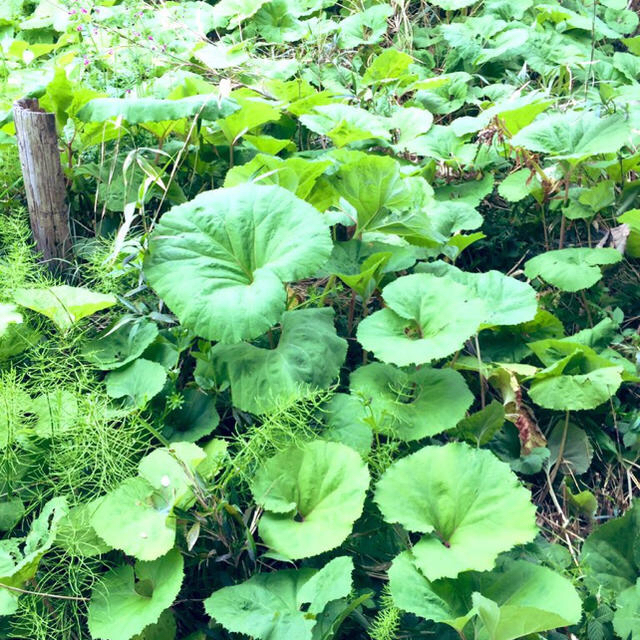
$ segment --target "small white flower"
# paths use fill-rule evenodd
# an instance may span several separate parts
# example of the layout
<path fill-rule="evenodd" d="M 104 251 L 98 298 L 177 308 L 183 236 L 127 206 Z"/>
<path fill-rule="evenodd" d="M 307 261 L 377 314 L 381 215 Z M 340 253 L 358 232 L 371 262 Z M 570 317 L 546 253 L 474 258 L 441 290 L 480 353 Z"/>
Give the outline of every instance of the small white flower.
<path fill-rule="evenodd" d="M 161 485 L 166 488 L 167 487 L 170 485 L 170 479 L 168 475 L 164 475 L 161 479 Z"/>
<path fill-rule="evenodd" d="M 140 535 L 141 538 L 146 539 L 148 538 L 148 534 L 145 532 L 141 532 Z"/>

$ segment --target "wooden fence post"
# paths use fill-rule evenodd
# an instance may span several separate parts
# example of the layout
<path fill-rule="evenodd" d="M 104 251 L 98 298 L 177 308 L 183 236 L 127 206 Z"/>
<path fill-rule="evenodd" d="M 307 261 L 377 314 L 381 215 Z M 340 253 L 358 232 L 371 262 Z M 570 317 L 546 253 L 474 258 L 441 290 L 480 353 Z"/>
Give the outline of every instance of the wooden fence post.
<path fill-rule="evenodd" d="M 25 98 L 15 102 L 13 106 L 16 134 L 30 217 L 30 222 L 37 249 L 53 270 L 59 270 L 67 257 L 71 247 L 65 183 L 61 165 L 54 114 L 45 112 L 39 105 L 38 100 Z"/>

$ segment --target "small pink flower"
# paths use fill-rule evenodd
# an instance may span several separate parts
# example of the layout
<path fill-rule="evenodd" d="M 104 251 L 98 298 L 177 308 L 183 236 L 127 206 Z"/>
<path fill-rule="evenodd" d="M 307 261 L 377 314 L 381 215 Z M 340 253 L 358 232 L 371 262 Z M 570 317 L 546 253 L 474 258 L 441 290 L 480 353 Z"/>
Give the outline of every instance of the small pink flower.
<path fill-rule="evenodd" d="M 88 58 L 86 56 L 83 61 L 85 66 L 85 67 L 89 65 L 89 63 L 90 63 Z"/>
<path fill-rule="evenodd" d="M 80 25 L 78 26 L 77 26 L 76 30 L 78 31 L 82 31 L 82 26 Z"/>
<path fill-rule="evenodd" d="M 80 9 L 81 13 L 86 14 L 88 13 L 88 10 L 84 8 L 82 8 Z"/>
<path fill-rule="evenodd" d="M 68 15 L 74 15 L 78 12 L 74 9 L 73 9 L 68 12 Z"/>
<path fill-rule="evenodd" d="M 153 41 L 153 37 L 152 36 L 148 36 L 148 40 L 151 41 Z"/>

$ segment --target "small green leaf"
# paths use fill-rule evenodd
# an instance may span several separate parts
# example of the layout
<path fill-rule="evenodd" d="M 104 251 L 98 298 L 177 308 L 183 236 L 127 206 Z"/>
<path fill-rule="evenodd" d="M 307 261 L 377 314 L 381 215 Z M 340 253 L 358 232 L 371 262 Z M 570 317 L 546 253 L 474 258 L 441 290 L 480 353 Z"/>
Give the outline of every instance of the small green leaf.
<path fill-rule="evenodd" d="M 102 499 L 91 519 L 91 524 L 99 536 L 110 546 L 142 560 L 154 560 L 167 553 L 175 543 L 176 522 L 170 511 L 174 501 L 164 492 L 158 492 L 150 482 L 140 476 L 128 479 Z"/>
<path fill-rule="evenodd" d="M 76 396 L 70 391 L 63 389 L 58 389 L 38 396 L 34 400 L 31 409 L 37 419 L 34 430 L 39 437 L 46 438 L 52 438 L 60 435 L 74 426 L 78 415 L 78 405 Z"/>
<path fill-rule="evenodd" d="M 640 571 L 640 548 L 637 543 L 640 538 L 640 509 L 637 500 L 628 511 L 621 517 L 610 520 L 593 531 L 584 542 L 581 553 L 581 563 L 587 576 L 587 584 L 596 589 L 604 589 L 611 593 L 616 594 L 634 586 Z"/>
<path fill-rule="evenodd" d="M 160 364 L 139 358 L 127 366 L 110 372 L 106 378 L 106 390 L 108 395 L 113 398 L 129 398 L 132 404 L 138 408 L 144 408 L 152 398 L 162 391 L 167 377 L 165 369 Z"/>
<path fill-rule="evenodd" d="M 622 638 L 629 640 L 640 640 L 640 577 L 634 585 L 628 588 L 619 594 L 616 600 L 616 610 L 613 619 L 613 626 L 616 633 Z"/>

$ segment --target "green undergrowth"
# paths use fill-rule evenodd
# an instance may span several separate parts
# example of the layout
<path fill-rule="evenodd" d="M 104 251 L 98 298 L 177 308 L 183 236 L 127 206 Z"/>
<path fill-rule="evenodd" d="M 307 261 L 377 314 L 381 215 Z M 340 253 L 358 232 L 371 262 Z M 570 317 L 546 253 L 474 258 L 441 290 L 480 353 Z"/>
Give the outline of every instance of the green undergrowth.
<path fill-rule="evenodd" d="M 640 639 L 640 302 L 640 20 L 636 6 L 620 0 L 362 0 L 337 3 L 330 0 L 10 0 L 0 4 L 0 639 L 57 640 L 634 640 Z M 50 272 L 34 252 L 17 152 L 11 101 L 28 94 L 55 115 L 68 200 L 72 251 Z"/>

